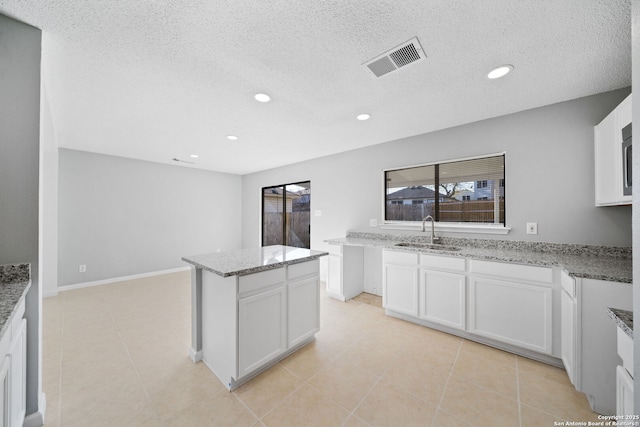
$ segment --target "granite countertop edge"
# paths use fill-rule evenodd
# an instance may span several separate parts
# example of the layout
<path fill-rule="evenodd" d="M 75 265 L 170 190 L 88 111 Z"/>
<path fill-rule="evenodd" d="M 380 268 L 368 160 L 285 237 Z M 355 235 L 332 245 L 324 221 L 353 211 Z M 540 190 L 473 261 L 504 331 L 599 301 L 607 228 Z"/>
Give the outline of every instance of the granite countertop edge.
<path fill-rule="evenodd" d="M 354 233 L 357 235 L 324 240 L 331 245 L 341 245 L 371 247 L 408 252 L 426 253 L 443 256 L 462 257 L 483 260 L 543 266 L 558 266 L 574 277 L 625 283 L 632 283 L 632 273 L 630 253 L 624 252 L 624 248 L 590 247 L 583 245 L 573 245 L 551 244 L 523 242 L 505 242 L 507 247 L 503 248 L 498 247 L 496 241 L 491 241 L 492 247 L 481 247 L 471 246 L 476 242 L 483 244 L 483 240 L 455 238 L 443 238 L 442 244 L 461 247 L 459 251 L 447 251 L 395 246 L 399 242 L 426 242 L 426 236 L 403 236 L 383 235 L 370 237 L 365 233 Z M 564 246 L 570 253 L 566 254 L 561 251 Z M 532 245 L 537 245 L 537 250 L 531 250 Z M 623 256 L 611 256 L 621 254 Z M 548 247 L 548 251 L 543 250 Z"/>
<path fill-rule="evenodd" d="M 608 308 L 607 313 L 612 320 L 631 338 L 633 339 L 633 315 L 632 311 L 625 310 L 613 308 Z"/>
<path fill-rule="evenodd" d="M 19 305 L 25 298 L 31 286 L 30 273 L 30 264 L 22 264 L 0 265 L 0 339 L 2 339 L 7 331 Z"/>
<path fill-rule="evenodd" d="M 287 265 L 291 265 L 305 262 L 325 256 L 330 254 L 328 252 L 320 251 L 314 251 L 314 253 L 304 257 L 263 265 L 248 266 L 230 270 L 221 270 L 217 269 L 193 259 L 195 257 L 182 257 L 182 260 L 192 265 L 223 277 L 238 276 L 243 276 L 269 270 L 280 268 Z"/>

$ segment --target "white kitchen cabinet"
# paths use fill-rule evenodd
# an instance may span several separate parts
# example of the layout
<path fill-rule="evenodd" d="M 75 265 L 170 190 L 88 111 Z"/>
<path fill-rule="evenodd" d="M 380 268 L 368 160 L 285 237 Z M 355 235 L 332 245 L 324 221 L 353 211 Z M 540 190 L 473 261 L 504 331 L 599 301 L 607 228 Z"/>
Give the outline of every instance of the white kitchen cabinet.
<path fill-rule="evenodd" d="M 457 257 L 445 257 L 421 254 L 420 258 L 419 311 L 419 318 L 462 330 L 466 327 L 465 321 L 466 305 L 466 290 L 465 259 Z"/>
<path fill-rule="evenodd" d="M 8 321 L 8 326 L 0 342 L 0 427 L 21 427 L 24 421 L 26 408 L 26 321 L 23 317 L 26 303 L 22 301 L 18 305 L 13 315 Z"/>
<path fill-rule="evenodd" d="M 326 290 L 328 295 L 342 301 L 346 301 L 355 297 L 364 291 L 364 248 L 355 246 L 343 245 L 331 247 L 328 257 Z"/>
<path fill-rule="evenodd" d="M 576 368 L 580 365 L 578 359 L 579 355 L 578 349 L 579 345 L 578 340 L 579 336 L 578 331 L 578 307 L 576 293 L 575 280 L 566 273 L 562 271 L 561 276 L 561 283 L 562 287 L 561 296 L 561 358 L 570 380 L 577 390 L 580 388 L 580 371 Z"/>
<path fill-rule="evenodd" d="M 617 326 L 609 317 L 607 313 L 607 307 L 613 307 L 625 310 L 632 310 L 632 284 L 605 281 L 583 278 L 575 278 L 577 311 L 578 309 L 577 321 L 574 328 L 577 338 L 575 373 L 575 377 L 579 378 L 574 384 L 577 390 L 585 394 L 593 411 L 602 414 L 614 414 L 616 410 L 616 369 L 620 362 L 617 351 Z"/>
<path fill-rule="evenodd" d="M 598 124 L 594 129 L 595 165 L 595 206 L 609 206 L 627 204 L 631 204 L 633 196 L 623 196 L 622 133 L 622 128 L 631 123 L 632 109 L 631 95 L 630 95 Z"/>
<path fill-rule="evenodd" d="M 288 348 L 293 347 L 314 336 L 319 331 L 320 323 L 320 311 L 319 280 L 317 277 L 288 284 Z"/>
<path fill-rule="evenodd" d="M 239 377 L 245 376 L 281 354 L 287 349 L 287 299 L 286 288 L 283 283 L 283 286 L 245 298 L 240 299 L 238 303 L 239 349 L 238 357 Z"/>
<path fill-rule="evenodd" d="M 223 276 L 206 270 L 202 270 L 202 360 L 230 391 L 313 340 L 319 329 L 319 308 L 320 294 L 319 261 L 315 259 L 242 276 Z"/>
<path fill-rule="evenodd" d="M 477 277 L 471 276 L 469 284 L 469 332 L 520 347 L 551 355 L 552 349 L 552 287 L 547 287 L 491 278 Z"/>
<path fill-rule="evenodd" d="M 620 365 L 616 367 L 616 415 L 625 416 L 632 416 L 636 415 L 634 412 L 634 390 L 633 379 L 625 368 Z"/>
<path fill-rule="evenodd" d="M 399 313 L 417 317 L 419 313 L 418 294 L 419 275 L 418 258 L 418 254 L 414 253 L 405 253 L 385 250 L 383 253 L 383 305 L 385 309 L 391 310 Z"/>
<path fill-rule="evenodd" d="M 0 363 L 0 426 L 5 427 L 10 427 L 10 393 L 11 389 L 10 376 L 11 358 L 9 354 L 6 354 L 2 359 Z"/>
<path fill-rule="evenodd" d="M 10 384 L 10 426 L 15 427 L 21 427 L 25 418 L 26 412 L 26 319 L 22 318 L 13 321 L 11 326 L 14 326 L 12 333 L 11 363 Z"/>

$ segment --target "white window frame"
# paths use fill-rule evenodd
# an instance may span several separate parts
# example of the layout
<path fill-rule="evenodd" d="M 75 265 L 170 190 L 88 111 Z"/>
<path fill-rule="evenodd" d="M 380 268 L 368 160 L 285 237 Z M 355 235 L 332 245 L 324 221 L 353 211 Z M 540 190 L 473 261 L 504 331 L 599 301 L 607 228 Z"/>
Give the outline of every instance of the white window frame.
<path fill-rule="evenodd" d="M 422 226 L 422 221 L 389 221 L 385 219 L 386 195 L 385 196 L 386 187 L 385 176 L 386 172 L 409 168 L 426 166 L 438 164 L 462 161 L 479 159 L 504 155 L 505 159 L 505 182 L 506 180 L 506 169 L 507 157 L 506 152 L 494 153 L 462 158 L 449 159 L 426 163 L 386 168 L 381 171 L 381 185 L 382 207 L 381 217 L 383 221 L 379 228 L 389 230 L 421 230 Z M 435 231 L 457 233 L 489 234 L 504 235 L 508 234 L 512 229 L 505 224 L 474 223 L 464 222 L 435 222 Z M 505 201 L 507 198 L 507 190 L 505 187 Z"/>

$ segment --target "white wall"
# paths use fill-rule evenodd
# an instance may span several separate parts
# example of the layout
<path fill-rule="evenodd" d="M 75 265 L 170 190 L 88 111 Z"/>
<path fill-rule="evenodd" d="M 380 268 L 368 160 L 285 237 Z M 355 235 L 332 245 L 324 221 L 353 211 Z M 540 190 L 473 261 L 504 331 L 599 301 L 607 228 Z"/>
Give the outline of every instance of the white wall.
<path fill-rule="evenodd" d="M 26 414 L 31 415 L 39 412 L 40 388 L 40 323 L 40 317 L 39 250 L 39 147 L 40 69 L 41 32 L 37 29 L 0 14 L 0 154 L 0 233 L 0 264 L 31 263 L 32 286 L 26 297 L 25 316 L 27 320 L 27 401 Z"/>
<path fill-rule="evenodd" d="M 595 208 L 594 203 L 594 169 L 593 126 L 602 120 L 631 90 L 627 88 L 616 91 L 592 96 L 381 144 L 243 176 L 242 244 L 245 248 L 259 246 L 260 220 L 260 187 L 292 182 L 311 180 L 311 221 L 312 249 L 327 249 L 324 239 L 343 236 L 347 230 L 378 230 L 369 227 L 369 219 L 382 220 L 382 169 L 502 152 L 506 152 L 507 226 L 513 228 L 508 235 L 496 237 L 502 239 L 624 246 L 631 246 L 631 207 Z M 538 235 L 526 235 L 525 228 L 527 222 L 538 222 Z M 322 217 L 312 216 L 316 210 L 322 210 Z M 487 238 L 487 235 L 466 235 L 466 237 Z"/>
<path fill-rule="evenodd" d="M 65 149 L 59 149 L 59 181 L 58 256 L 59 286 L 83 283 L 187 266 L 181 259 L 182 256 L 240 248 L 241 177 L 233 175 Z M 79 273 L 79 264 L 87 265 L 87 273 Z"/>

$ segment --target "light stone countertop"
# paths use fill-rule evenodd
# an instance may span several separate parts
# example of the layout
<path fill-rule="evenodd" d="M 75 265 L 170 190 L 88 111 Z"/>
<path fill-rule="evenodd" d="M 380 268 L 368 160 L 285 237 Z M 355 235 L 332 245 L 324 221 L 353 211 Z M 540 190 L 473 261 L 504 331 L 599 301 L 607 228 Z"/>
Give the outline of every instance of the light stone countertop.
<path fill-rule="evenodd" d="M 19 304 L 25 297 L 30 288 L 30 264 L 14 264 L 10 265 L 0 265 L 0 339 L 3 337 L 9 325 L 15 311 Z"/>
<path fill-rule="evenodd" d="M 430 253 L 445 256 L 462 257 L 474 259 L 546 266 L 558 266 L 574 277 L 585 278 L 625 283 L 632 283 L 632 269 L 631 248 L 585 245 L 474 239 L 441 237 L 441 245 L 460 247 L 459 251 L 432 250 L 421 248 L 399 247 L 394 245 L 401 242 L 429 243 L 429 235 L 404 235 L 373 233 L 348 232 L 346 237 L 324 240 L 330 244 L 383 248 L 401 251 Z"/>
<path fill-rule="evenodd" d="M 246 275 L 281 267 L 285 265 L 294 264 L 309 261 L 329 254 L 327 252 L 280 245 L 273 245 L 264 247 L 252 249 L 245 249 L 233 251 L 189 256 L 183 257 L 182 260 L 193 265 L 197 268 L 201 268 L 224 277 Z"/>
<path fill-rule="evenodd" d="M 631 338 L 633 338 L 633 312 L 631 311 L 613 308 L 608 308 L 607 312 L 610 318 Z"/>

